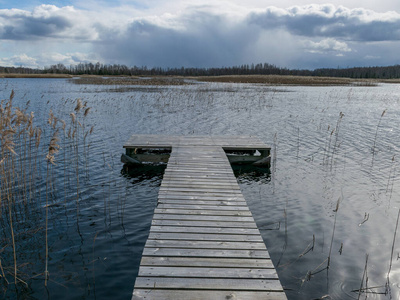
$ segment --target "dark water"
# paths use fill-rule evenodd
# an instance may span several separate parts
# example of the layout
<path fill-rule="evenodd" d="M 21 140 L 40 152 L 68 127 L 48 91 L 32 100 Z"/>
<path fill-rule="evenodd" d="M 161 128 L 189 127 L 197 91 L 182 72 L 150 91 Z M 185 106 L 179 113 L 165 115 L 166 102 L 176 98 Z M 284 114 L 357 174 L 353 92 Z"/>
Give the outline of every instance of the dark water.
<path fill-rule="evenodd" d="M 289 299 L 365 299 L 398 299 L 400 292 L 400 237 L 395 231 L 400 199 L 398 168 L 400 141 L 400 85 L 382 85 L 375 87 L 272 87 L 230 84 L 204 84 L 192 86 L 121 88 L 117 86 L 97 86 L 75 85 L 64 79 L 0 79 L 0 99 L 7 99 L 12 89 L 16 92 L 14 104 L 24 107 L 30 99 L 28 111 L 34 111 L 36 122 L 44 128 L 50 108 L 58 117 L 67 121 L 79 97 L 92 108 L 85 120 L 85 129 L 94 126 L 94 131 L 85 142 L 87 151 L 80 152 L 78 160 L 79 177 L 75 173 L 77 168 L 68 164 L 75 161 L 67 143 L 56 157 L 57 164 L 53 169 L 52 205 L 49 210 L 49 287 L 44 286 L 44 223 L 45 167 L 42 171 L 42 181 L 38 180 L 41 204 L 29 210 L 30 219 L 20 227 L 39 228 L 35 234 L 26 234 L 26 244 L 21 243 L 21 262 L 30 262 L 29 266 L 20 266 L 27 274 L 21 274 L 28 286 L 19 283 L 17 292 L 13 283 L 0 282 L 4 298 L 39 299 L 130 299 L 142 249 L 146 240 L 163 172 L 162 167 L 126 175 L 119 160 L 124 142 L 134 133 L 149 134 L 255 135 L 272 146 L 274 162 L 271 173 L 241 170 L 237 172 L 241 188 L 257 222 Z M 12 265 L 9 245 L 0 254 L 3 267 Z M 49 137 L 52 130 L 46 129 L 44 136 Z M 325 269 L 330 252 L 330 268 Z M 359 293 L 360 286 L 364 288 L 367 293 Z M 78 149 L 85 149 L 82 143 Z"/>

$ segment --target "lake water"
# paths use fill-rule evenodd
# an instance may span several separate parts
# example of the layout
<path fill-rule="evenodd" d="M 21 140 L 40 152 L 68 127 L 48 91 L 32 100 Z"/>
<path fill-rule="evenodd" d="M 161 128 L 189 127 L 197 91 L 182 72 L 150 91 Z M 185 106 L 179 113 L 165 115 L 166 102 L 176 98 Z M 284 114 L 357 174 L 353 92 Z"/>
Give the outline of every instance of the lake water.
<path fill-rule="evenodd" d="M 27 112 L 35 111 L 35 124 L 43 128 L 42 143 L 46 148 L 55 129 L 46 125 L 50 108 L 55 116 L 66 121 L 66 131 L 59 130 L 61 151 L 55 155 L 56 165 L 51 167 L 44 163 L 35 172 L 33 204 L 21 206 L 15 222 L 18 275 L 25 283 L 13 284 L 13 255 L 7 211 L 3 208 L 0 253 L 1 265 L 9 284 L 0 276 L 0 296 L 9 299 L 130 299 L 142 252 L 148 233 L 164 168 L 160 167 L 140 170 L 129 176 L 125 174 L 120 159 L 124 142 L 133 134 L 208 135 L 255 135 L 272 147 L 273 163 L 270 174 L 253 174 L 251 170 L 238 175 L 240 186 L 258 225 L 289 299 L 398 299 L 400 295 L 400 232 L 395 230 L 400 204 L 399 168 L 400 130 L 400 85 L 382 85 L 371 87 L 272 87 L 256 85 L 206 83 L 186 86 L 136 87 L 77 85 L 66 79 L 0 79 L 0 99 L 8 99 L 11 91 L 15 91 L 14 106 L 25 108 L 28 101 Z M 78 97 L 92 109 L 86 117 L 80 115 L 80 125 L 75 139 L 67 138 L 67 130 L 72 127 L 70 113 L 74 111 Z M 48 202 L 48 261 L 49 281 L 44 287 L 46 198 Z M 39 153 L 38 160 L 44 160 L 44 150 Z M 331 264 L 326 270 L 328 256 Z"/>

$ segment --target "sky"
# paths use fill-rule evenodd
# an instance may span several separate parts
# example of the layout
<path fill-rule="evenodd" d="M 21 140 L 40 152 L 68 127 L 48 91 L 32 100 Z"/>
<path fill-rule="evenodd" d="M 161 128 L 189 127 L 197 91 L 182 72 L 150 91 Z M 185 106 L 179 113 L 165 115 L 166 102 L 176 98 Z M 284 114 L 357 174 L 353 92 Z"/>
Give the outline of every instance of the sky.
<path fill-rule="evenodd" d="M 365 66 L 382 66 L 400 64 L 400 0 L 349 0 L 345 1 L 291 0 L 149 0 L 83 0 L 49 1 L 45 2 L 33 0 L 0 0 L 0 66 L 17 66 L 41 68 L 60 63 L 67 66 L 82 63 L 124 64 L 128 66 L 167 67 L 198 67 L 203 68 L 233 66 L 255 63 L 269 63 L 279 67 L 300 69 L 360 67 Z"/>

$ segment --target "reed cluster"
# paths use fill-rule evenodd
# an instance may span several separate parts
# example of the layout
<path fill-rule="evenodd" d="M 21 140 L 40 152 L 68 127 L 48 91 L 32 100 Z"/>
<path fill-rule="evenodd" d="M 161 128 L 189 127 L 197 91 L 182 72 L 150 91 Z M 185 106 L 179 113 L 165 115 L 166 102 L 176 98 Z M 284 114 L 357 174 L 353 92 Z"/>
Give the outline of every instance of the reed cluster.
<path fill-rule="evenodd" d="M 88 130 L 85 127 L 85 119 L 90 109 L 78 99 L 75 111 L 71 115 L 70 125 L 60 119 L 50 110 L 47 123 L 41 127 L 35 125 L 35 116 L 33 112 L 28 113 L 29 101 L 24 108 L 13 106 L 14 91 L 9 98 L 0 102 L 0 226 L 0 238 L 1 242 L 0 253 L 0 290 L 28 288 L 30 279 L 43 279 L 45 286 L 50 277 L 49 264 L 49 246 L 48 233 L 51 229 L 48 222 L 52 206 L 62 203 L 55 187 L 55 178 L 64 173 L 64 178 L 57 178 L 65 182 L 72 181 L 70 177 L 75 176 L 77 181 L 73 181 L 77 191 L 77 217 L 79 214 L 79 174 L 83 160 L 87 158 L 89 145 L 87 141 L 87 136 L 93 132 L 93 127 Z M 78 148 L 80 141 L 85 141 L 83 149 Z M 58 171 L 55 175 L 55 168 L 64 168 L 64 172 Z M 70 172 L 73 167 L 75 172 Z"/>

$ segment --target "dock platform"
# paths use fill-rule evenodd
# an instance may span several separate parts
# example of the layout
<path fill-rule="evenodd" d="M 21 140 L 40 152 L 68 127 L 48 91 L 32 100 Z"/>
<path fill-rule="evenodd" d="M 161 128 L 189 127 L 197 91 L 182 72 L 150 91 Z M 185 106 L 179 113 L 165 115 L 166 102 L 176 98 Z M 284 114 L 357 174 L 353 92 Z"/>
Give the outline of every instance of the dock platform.
<path fill-rule="evenodd" d="M 255 149 L 269 152 L 269 148 L 254 137 L 220 137 L 198 136 L 176 137 L 145 135 L 133 135 L 123 147 L 128 149 L 147 148 L 172 148 L 166 170 L 161 185 L 148 239 L 145 245 L 137 278 L 134 287 L 132 299 L 258 299 L 287 299 L 266 247 L 235 178 L 225 151 L 239 149 Z"/>

